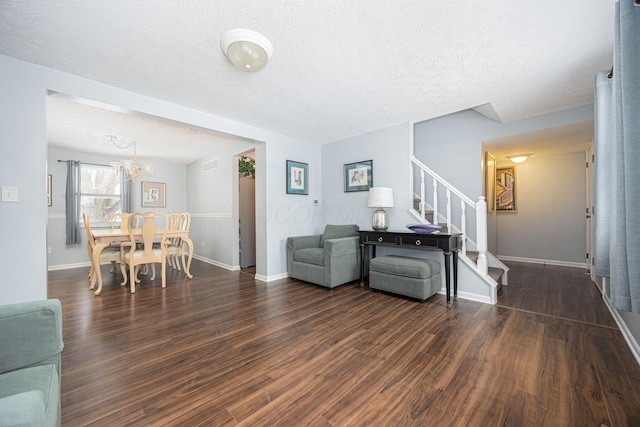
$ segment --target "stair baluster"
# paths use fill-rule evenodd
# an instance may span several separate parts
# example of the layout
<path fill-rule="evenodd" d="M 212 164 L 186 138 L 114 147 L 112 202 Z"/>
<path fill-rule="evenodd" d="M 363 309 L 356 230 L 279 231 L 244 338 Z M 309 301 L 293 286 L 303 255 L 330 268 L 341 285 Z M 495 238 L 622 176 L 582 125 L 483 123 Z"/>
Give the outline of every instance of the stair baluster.
<path fill-rule="evenodd" d="M 466 239 L 467 234 L 466 227 L 466 204 L 464 200 L 461 200 L 461 231 L 463 235 L 462 241 L 461 254 L 466 256 L 466 245 L 467 237 Z"/>
<path fill-rule="evenodd" d="M 446 226 L 448 232 L 460 232 L 462 236 L 462 243 L 459 253 L 471 262 L 475 263 L 474 270 L 486 280 L 491 279 L 492 283 L 498 283 L 491 290 L 491 303 L 495 304 L 497 300 L 497 289 L 502 285 L 507 285 L 507 277 L 508 267 L 488 251 L 487 224 L 487 204 L 484 196 L 480 196 L 476 202 L 469 198 L 412 155 L 411 163 L 420 169 L 420 203 L 418 212 L 415 207 L 411 210 L 412 214 L 422 222 L 438 224 L 440 221 L 438 209 L 438 187 L 444 188 L 446 192 Z M 452 218 L 451 197 L 460 199 L 460 214 L 455 213 L 456 218 Z M 425 199 L 432 196 L 426 192 L 427 179 L 431 179 L 433 190 L 433 203 L 430 207 Z M 467 209 L 470 216 L 475 218 L 475 236 L 468 236 L 469 232 L 474 233 L 473 224 L 468 228 L 466 223 Z M 433 215 L 432 220 L 427 219 L 427 215 Z"/>
<path fill-rule="evenodd" d="M 446 211 L 447 215 L 446 216 L 447 232 L 452 232 L 451 213 L 451 193 L 450 189 L 447 188 L 446 193 L 447 200 Z M 437 219 L 435 222 L 437 223 Z"/>
<path fill-rule="evenodd" d="M 439 216 L 438 213 L 438 197 L 437 188 L 438 184 L 436 180 L 432 178 L 433 186 L 433 219 L 432 223 L 437 225 Z"/>

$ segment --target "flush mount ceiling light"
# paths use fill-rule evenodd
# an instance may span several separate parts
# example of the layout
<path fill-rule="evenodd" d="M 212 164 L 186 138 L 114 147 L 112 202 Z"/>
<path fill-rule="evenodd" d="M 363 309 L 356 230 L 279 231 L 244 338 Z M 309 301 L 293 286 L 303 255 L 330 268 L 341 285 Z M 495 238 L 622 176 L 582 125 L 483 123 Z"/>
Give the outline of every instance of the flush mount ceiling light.
<path fill-rule="evenodd" d="M 224 53 L 235 66 L 245 71 L 249 71 L 254 72 L 260 70 L 269 60 L 273 52 L 273 46 L 267 38 L 260 34 L 254 31 L 246 29 L 235 29 L 226 32 L 222 37 L 220 41 L 220 47 Z"/>
<path fill-rule="evenodd" d="M 521 163 L 528 159 L 529 156 L 530 158 L 530 154 L 517 154 L 519 155 L 508 156 L 507 158 L 513 162 L 514 163 Z"/>

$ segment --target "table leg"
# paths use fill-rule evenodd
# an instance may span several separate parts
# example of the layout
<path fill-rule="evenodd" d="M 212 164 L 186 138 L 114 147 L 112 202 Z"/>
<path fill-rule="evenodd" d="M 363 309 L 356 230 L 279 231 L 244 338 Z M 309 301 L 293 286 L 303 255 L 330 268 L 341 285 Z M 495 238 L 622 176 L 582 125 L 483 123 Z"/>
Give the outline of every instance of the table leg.
<path fill-rule="evenodd" d="M 446 301 L 447 305 L 450 305 L 451 301 L 450 300 L 450 264 L 451 252 L 446 252 L 445 250 L 444 255 L 445 276 L 446 296 Z"/>
<path fill-rule="evenodd" d="M 94 248 L 93 255 L 93 259 L 92 261 L 94 270 L 94 274 L 97 275 L 98 286 L 94 293 L 96 295 L 100 295 L 102 288 L 102 279 L 100 261 L 100 256 L 103 249 L 109 244 L 103 243 L 97 243 Z"/>
<path fill-rule="evenodd" d="M 457 299 L 457 295 L 458 275 L 458 250 L 454 250 L 453 253 L 453 269 L 454 293 L 453 291 L 454 300 Z"/>
<path fill-rule="evenodd" d="M 190 280 L 193 276 L 190 272 L 190 266 L 192 261 L 194 250 L 194 245 L 191 239 L 187 237 L 182 239 L 187 243 L 189 253 L 187 261 L 187 265 L 185 267 L 185 273 Z"/>
<path fill-rule="evenodd" d="M 365 246 L 364 244 L 360 244 L 361 261 L 360 272 L 360 286 L 364 288 L 364 278 L 365 258 Z"/>

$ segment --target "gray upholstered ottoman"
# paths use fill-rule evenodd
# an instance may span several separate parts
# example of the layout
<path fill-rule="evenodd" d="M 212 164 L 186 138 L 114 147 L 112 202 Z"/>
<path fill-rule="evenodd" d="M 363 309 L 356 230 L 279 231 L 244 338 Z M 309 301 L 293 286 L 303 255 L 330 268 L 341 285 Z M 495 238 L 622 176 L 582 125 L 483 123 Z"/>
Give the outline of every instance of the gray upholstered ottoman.
<path fill-rule="evenodd" d="M 424 300 L 437 293 L 441 288 L 440 263 L 436 261 L 426 259 L 389 255 L 374 258 L 370 262 L 369 287 L 375 289 L 402 295 L 413 298 Z"/>

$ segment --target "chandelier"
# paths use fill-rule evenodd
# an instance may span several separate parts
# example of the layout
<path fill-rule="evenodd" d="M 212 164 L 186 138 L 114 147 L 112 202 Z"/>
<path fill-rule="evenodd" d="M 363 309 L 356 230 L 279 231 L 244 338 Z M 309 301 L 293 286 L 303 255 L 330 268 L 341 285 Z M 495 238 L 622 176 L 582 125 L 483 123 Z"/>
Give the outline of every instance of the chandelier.
<path fill-rule="evenodd" d="M 113 135 L 107 135 L 113 145 L 121 149 L 127 149 L 133 145 L 134 156 L 120 161 L 110 162 L 110 165 L 114 168 L 118 178 L 127 181 L 134 181 L 139 178 L 141 181 L 145 181 L 151 178 L 153 174 L 155 166 L 153 164 L 140 162 L 137 156 L 136 147 L 136 140 L 128 144 L 120 144 L 116 142 L 117 137 Z"/>

